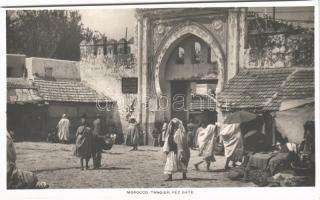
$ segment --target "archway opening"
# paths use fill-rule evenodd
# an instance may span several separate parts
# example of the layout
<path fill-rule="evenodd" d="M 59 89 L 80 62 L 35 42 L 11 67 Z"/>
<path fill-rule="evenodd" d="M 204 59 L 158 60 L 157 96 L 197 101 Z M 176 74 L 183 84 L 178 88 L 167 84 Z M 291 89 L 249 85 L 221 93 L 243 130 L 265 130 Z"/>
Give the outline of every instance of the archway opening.
<path fill-rule="evenodd" d="M 215 99 L 215 93 L 218 82 L 219 67 L 218 66 L 218 58 L 208 43 L 201 38 L 193 34 L 189 33 L 177 39 L 171 44 L 161 62 L 159 78 L 162 94 L 167 96 L 170 103 L 170 107 L 165 115 L 169 118 L 177 117 L 186 123 L 192 119 L 195 122 L 214 123 L 217 119 Z"/>

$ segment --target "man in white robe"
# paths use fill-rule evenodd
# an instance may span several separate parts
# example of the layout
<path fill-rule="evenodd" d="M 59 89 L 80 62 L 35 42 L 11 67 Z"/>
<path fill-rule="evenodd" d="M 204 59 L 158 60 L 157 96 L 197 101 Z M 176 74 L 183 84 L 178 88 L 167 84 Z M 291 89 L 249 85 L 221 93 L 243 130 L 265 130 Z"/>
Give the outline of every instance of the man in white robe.
<path fill-rule="evenodd" d="M 70 138 L 70 123 L 69 118 L 68 120 L 66 114 L 63 114 L 62 117 L 57 126 L 58 132 L 59 141 L 63 143 L 68 143 Z"/>
<path fill-rule="evenodd" d="M 220 135 L 222 138 L 224 146 L 225 151 L 225 155 L 227 159 L 225 166 L 225 170 L 229 168 L 229 161 L 233 161 L 234 166 L 236 162 L 242 162 L 244 149 L 243 143 L 243 139 L 241 133 L 240 123 L 236 123 L 238 124 L 224 124 L 221 131 L 220 130 Z"/>

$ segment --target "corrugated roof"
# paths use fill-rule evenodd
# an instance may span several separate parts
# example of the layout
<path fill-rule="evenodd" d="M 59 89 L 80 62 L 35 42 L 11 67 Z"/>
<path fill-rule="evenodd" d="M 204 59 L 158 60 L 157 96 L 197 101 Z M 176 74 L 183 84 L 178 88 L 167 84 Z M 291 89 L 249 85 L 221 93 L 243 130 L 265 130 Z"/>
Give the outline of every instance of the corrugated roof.
<path fill-rule="evenodd" d="M 280 68 L 278 69 L 248 69 L 242 70 L 233 78 L 228 83 L 218 97 L 219 105 L 223 108 L 226 104 L 231 108 L 261 108 L 264 110 L 278 110 L 281 102 L 283 99 L 304 98 L 314 95 L 314 70 L 310 68 L 306 69 L 288 68 Z"/>
<path fill-rule="evenodd" d="M 34 79 L 34 83 L 38 89 L 39 93 L 46 101 L 65 102 L 73 102 L 90 103 L 94 103 L 98 100 L 101 101 L 112 101 L 112 99 L 103 95 L 98 94 L 97 92 L 88 86 L 83 82 L 69 81 L 53 81 L 38 79 Z"/>

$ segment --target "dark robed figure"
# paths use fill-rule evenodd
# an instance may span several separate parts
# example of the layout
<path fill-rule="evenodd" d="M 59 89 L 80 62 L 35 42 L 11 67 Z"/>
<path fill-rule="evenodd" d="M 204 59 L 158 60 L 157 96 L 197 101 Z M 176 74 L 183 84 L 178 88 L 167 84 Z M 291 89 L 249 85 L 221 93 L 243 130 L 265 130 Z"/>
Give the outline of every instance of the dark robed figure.
<path fill-rule="evenodd" d="M 81 124 L 78 128 L 76 133 L 76 137 L 75 150 L 74 155 L 80 158 L 81 166 L 82 171 L 84 169 L 83 164 L 83 160 L 87 161 L 86 162 L 86 169 L 90 169 L 89 168 L 88 164 L 91 157 L 93 157 L 94 148 L 93 143 L 94 145 L 94 138 L 92 132 L 92 130 L 88 126 L 85 118 L 83 116 L 81 120 Z"/>

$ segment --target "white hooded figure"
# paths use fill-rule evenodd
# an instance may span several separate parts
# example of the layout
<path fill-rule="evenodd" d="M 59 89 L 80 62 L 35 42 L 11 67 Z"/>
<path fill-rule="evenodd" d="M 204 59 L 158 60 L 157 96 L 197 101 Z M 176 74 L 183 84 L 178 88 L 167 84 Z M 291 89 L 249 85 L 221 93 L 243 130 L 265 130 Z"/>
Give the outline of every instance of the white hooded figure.
<path fill-rule="evenodd" d="M 68 142 L 70 137 L 70 122 L 67 118 L 66 114 L 63 114 L 62 117 L 57 126 L 58 132 L 58 136 L 60 141 L 63 142 Z"/>

